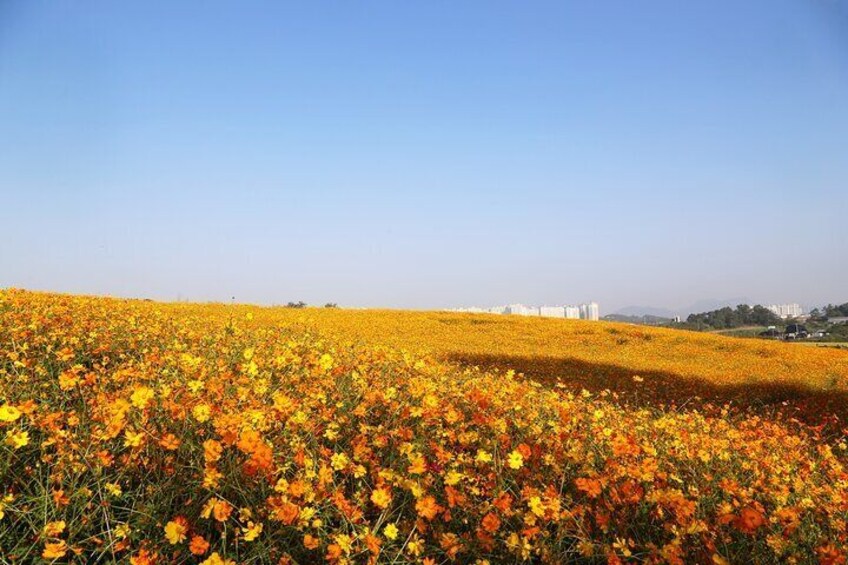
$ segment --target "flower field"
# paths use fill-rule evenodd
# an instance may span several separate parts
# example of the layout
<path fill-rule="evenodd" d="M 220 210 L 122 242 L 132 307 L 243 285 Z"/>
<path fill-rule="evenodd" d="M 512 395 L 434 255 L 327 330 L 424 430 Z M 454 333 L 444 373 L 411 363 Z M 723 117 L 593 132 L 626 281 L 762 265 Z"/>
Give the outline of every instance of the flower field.
<path fill-rule="evenodd" d="M 119 300 L 6 290 L 0 298 L 0 563 L 329 563 L 770 563 L 845 563 L 848 540 L 848 448 L 844 427 L 848 371 L 848 353 L 614 324 L 434 313 L 265 308 Z"/>

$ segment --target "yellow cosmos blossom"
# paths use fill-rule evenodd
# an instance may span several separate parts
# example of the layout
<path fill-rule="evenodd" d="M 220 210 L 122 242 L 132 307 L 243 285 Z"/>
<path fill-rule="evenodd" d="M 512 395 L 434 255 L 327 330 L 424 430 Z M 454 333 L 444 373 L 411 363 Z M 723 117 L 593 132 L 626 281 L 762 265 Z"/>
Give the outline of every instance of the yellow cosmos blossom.
<path fill-rule="evenodd" d="M 258 538 L 263 530 L 263 525 L 260 523 L 256 524 L 252 521 L 248 521 L 247 526 L 248 527 L 242 528 L 242 539 L 247 542 L 251 542 Z"/>
<path fill-rule="evenodd" d="M 144 409 L 155 396 L 155 391 L 151 388 L 142 386 L 136 389 L 133 393 L 130 398 L 132 405 L 140 409 Z"/>
<path fill-rule="evenodd" d="M 390 491 L 387 487 L 384 487 L 373 490 L 370 497 L 371 501 L 379 508 L 384 509 L 388 507 L 392 500 L 392 496 Z"/>
<path fill-rule="evenodd" d="M 544 516 L 545 512 L 545 508 L 541 498 L 537 496 L 532 496 L 529 500 L 527 504 L 533 514 L 539 517 Z"/>
<path fill-rule="evenodd" d="M 398 536 L 399 531 L 397 527 L 394 523 L 390 523 L 384 527 L 383 531 L 383 535 L 389 540 L 395 540 Z"/>
<path fill-rule="evenodd" d="M 13 447 L 14 449 L 18 449 L 24 447 L 29 444 L 30 440 L 29 435 L 27 431 L 10 431 L 6 435 L 5 443 Z"/>
<path fill-rule="evenodd" d="M 232 560 L 223 558 L 216 552 L 213 552 L 208 558 L 200 563 L 200 565 L 236 565 L 236 562 Z"/>
<path fill-rule="evenodd" d="M 4 404 L 3 406 L 0 406 L 0 421 L 5 422 L 13 422 L 20 418 L 21 412 L 18 408 L 12 405 L 8 404 Z"/>
<path fill-rule="evenodd" d="M 79 377 L 75 372 L 71 371 L 65 371 L 60 374 L 58 378 L 58 382 L 60 387 L 63 391 L 67 391 L 72 389 L 76 387 L 79 382 Z"/>
<path fill-rule="evenodd" d="M 482 449 L 478 449 L 475 457 L 475 461 L 482 464 L 489 463 L 493 461 L 493 456 L 488 452 Z"/>
<path fill-rule="evenodd" d="M 175 545 L 185 541 L 188 528 L 184 521 L 179 519 L 169 521 L 164 527 L 164 532 L 167 540 L 171 545 Z"/>
<path fill-rule="evenodd" d="M 524 459 L 522 454 L 517 450 L 513 450 L 508 456 L 508 466 L 512 469 L 520 469 L 523 465 Z"/>
<path fill-rule="evenodd" d="M 199 404 L 192 409 L 192 414 L 198 422 L 203 423 L 209 420 L 211 415 L 211 410 L 208 404 Z"/>
<path fill-rule="evenodd" d="M 144 434 L 140 432 L 134 432 L 127 429 L 124 434 L 124 446 L 132 448 L 139 447 L 143 442 Z"/>
<path fill-rule="evenodd" d="M 348 457 L 343 453 L 334 453 L 331 458 L 331 465 L 334 470 L 340 471 L 346 468 L 350 461 Z"/>
<path fill-rule="evenodd" d="M 44 535 L 48 537 L 56 537 L 60 535 L 65 529 L 66 525 L 65 521 L 53 521 L 48 523 L 44 526 L 43 531 Z"/>
<path fill-rule="evenodd" d="M 324 353 L 319 360 L 319 365 L 324 371 L 328 371 L 332 368 L 334 364 L 334 360 L 332 356 L 328 353 Z"/>

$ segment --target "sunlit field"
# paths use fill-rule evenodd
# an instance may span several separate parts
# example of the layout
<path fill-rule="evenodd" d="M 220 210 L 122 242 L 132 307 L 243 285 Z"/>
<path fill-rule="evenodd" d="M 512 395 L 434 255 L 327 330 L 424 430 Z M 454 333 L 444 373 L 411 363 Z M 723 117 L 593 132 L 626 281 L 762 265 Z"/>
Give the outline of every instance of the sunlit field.
<path fill-rule="evenodd" d="M 844 563 L 848 538 L 847 351 L 606 323 L 428 312 L 360 311 L 157 303 L 0 290 L 0 562 L 152 563 L 512 563 L 516 562 L 655 563 Z"/>

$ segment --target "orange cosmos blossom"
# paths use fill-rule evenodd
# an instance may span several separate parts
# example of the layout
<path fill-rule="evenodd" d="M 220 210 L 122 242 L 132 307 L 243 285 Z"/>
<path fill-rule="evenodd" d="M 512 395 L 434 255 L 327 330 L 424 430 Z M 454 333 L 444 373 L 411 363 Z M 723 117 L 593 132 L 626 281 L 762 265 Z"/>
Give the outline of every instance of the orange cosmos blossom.
<path fill-rule="evenodd" d="M 495 513 L 489 512 L 484 517 L 481 523 L 484 530 L 492 534 L 493 534 L 499 530 L 501 523 L 501 521 Z"/>
<path fill-rule="evenodd" d="M 581 477 L 574 480 L 577 488 L 591 498 L 597 498 L 602 493 L 602 486 L 600 480 L 589 478 Z"/>
<path fill-rule="evenodd" d="M 433 496 L 425 496 L 417 501 L 415 505 L 416 510 L 420 516 L 428 520 L 433 520 L 442 509 Z"/>
<path fill-rule="evenodd" d="M 165 449 L 171 451 L 178 449 L 181 443 L 181 442 L 175 435 L 171 433 L 167 433 L 159 440 L 159 445 Z"/>
<path fill-rule="evenodd" d="M 64 557 L 68 550 L 66 542 L 62 540 L 55 542 L 46 542 L 41 556 L 45 559 L 58 559 Z"/>
<path fill-rule="evenodd" d="M 198 556 L 205 554 L 208 550 L 210 546 L 209 542 L 201 536 L 196 535 L 191 538 L 189 549 L 192 554 Z"/>

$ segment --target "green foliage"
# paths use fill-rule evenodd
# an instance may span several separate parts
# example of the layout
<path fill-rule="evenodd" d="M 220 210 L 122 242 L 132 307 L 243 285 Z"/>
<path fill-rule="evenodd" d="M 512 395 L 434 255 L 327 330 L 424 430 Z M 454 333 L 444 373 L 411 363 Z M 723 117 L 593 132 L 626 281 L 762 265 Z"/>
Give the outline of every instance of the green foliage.
<path fill-rule="evenodd" d="M 751 306 L 744 304 L 738 306 L 734 309 L 726 307 L 708 312 L 688 315 L 687 323 L 696 325 L 700 328 L 725 329 L 756 325 L 761 326 L 776 325 L 782 322 L 781 318 L 766 308 L 760 305 Z"/>

